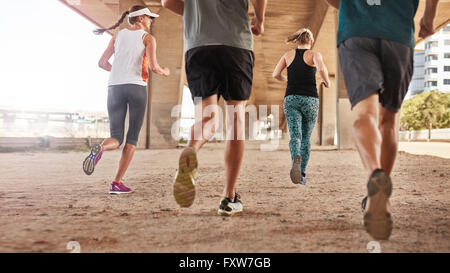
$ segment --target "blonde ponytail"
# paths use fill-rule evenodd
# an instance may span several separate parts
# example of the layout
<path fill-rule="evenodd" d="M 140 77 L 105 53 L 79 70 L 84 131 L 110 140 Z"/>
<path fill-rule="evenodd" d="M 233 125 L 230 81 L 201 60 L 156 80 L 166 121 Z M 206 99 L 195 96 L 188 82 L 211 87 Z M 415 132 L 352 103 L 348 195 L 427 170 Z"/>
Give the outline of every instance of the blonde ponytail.
<path fill-rule="evenodd" d="M 289 36 L 288 37 L 286 41 L 288 43 L 293 43 L 308 44 L 312 39 L 313 41 L 313 35 L 311 31 L 307 28 L 303 28 L 298 30 Z"/>

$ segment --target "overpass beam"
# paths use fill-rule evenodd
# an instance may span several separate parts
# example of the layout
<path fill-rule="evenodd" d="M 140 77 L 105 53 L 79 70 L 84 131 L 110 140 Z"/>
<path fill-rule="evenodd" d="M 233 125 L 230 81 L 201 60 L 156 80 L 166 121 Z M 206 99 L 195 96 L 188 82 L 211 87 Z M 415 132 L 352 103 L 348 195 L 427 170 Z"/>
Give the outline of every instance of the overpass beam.
<path fill-rule="evenodd" d="M 311 137 L 311 142 L 317 145 L 335 145 L 336 121 L 336 101 L 335 82 L 334 60 L 335 56 L 334 52 L 336 45 L 336 37 L 333 33 L 329 33 L 330 28 L 334 32 L 335 22 L 334 18 L 335 14 L 335 10 L 329 7 L 325 1 L 316 1 L 316 5 L 310 21 L 309 26 L 315 37 L 316 41 L 313 49 L 322 53 L 326 62 L 329 71 L 329 75 L 332 89 L 324 88 L 317 80 L 320 102 L 319 115 L 317 121 L 317 123 Z M 319 75 L 316 76 L 320 79 Z"/>

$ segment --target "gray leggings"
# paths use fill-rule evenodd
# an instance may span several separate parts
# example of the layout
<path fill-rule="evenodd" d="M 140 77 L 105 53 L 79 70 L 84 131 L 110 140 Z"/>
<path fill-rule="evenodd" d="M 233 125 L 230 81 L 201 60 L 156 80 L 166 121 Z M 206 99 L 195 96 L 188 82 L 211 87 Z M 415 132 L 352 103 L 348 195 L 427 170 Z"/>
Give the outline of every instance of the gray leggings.
<path fill-rule="evenodd" d="M 125 84 L 121 85 L 117 85 L 109 86 L 107 102 L 108 113 L 110 121 L 110 130 L 111 138 L 117 139 L 121 146 L 124 138 L 125 120 L 127 112 L 127 108 L 129 107 L 129 127 L 128 129 L 126 143 L 136 146 L 138 141 L 139 134 L 143 123 L 147 101 L 147 88 L 148 87 L 134 84 Z"/>

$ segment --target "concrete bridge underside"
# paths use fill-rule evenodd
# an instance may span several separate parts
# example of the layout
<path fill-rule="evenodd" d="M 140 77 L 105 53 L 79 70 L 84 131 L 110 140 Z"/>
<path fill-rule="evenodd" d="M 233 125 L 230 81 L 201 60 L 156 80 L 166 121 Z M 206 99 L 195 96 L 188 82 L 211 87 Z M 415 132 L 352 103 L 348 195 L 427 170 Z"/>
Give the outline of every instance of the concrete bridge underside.
<path fill-rule="evenodd" d="M 271 77 L 272 72 L 280 57 L 293 46 L 284 42 L 287 36 L 301 27 L 307 27 L 311 29 L 317 39 L 313 49 L 322 53 L 332 82 L 331 88 L 318 88 L 321 101 L 318 122 L 313 133 L 312 143 L 320 145 L 332 145 L 337 142 L 339 148 L 349 148 L 353 147 L 351 132 L 352 121 L 350 113 L 350 104 L 348 100 L 342 75 L 340 71 L 336 45 L 337 11 L 326 4 L 325 0 L 268 0 L 264 35 L 255 38 L 254 52 L 256 57 L 254 73 L 254 83 L 249 104 L 260 105 L 280 105 L 280 128 L 286 133 L 287 125 L 281 109 L 286 84 L 277 81 Z M 59 0 L 97 25 L 103 27 L 109 27 L 116 22 L 121 13 L 133 5 L 145 5 L 162 16 L 152 24 L 151 33 L 156 37 L 158 44 L 158 60 L 171 69 L 172 75 L 166 79 L 156 75 L 150 75 L 148 110 L 138 145 L 141 148 L 167 148 L 174 147 L 178 144 L 171 136 L 172 125 L 179 117 L 172 117 L 171 110 L 176 105 L 181 104 L 183 87 L 186 83 L 184 70 L 183 37 L 183 27 L 182 18 L 161 7 L 160 0 L 81 0 L 79 5 L 73 5 L 74 1 Z M 450 18 L 450 0 L 441 0 L 439 6 L 435 25 L 439 28 L 447 24 Z M 417 36 L 419 28 L 419 21 L 424 11 L 426 0 L 420 0 L 419 9 L 416 16 L 416 41 L 421 41 Z M 250 7 L 249 14 L 253 16 L 254 11 Z"/>

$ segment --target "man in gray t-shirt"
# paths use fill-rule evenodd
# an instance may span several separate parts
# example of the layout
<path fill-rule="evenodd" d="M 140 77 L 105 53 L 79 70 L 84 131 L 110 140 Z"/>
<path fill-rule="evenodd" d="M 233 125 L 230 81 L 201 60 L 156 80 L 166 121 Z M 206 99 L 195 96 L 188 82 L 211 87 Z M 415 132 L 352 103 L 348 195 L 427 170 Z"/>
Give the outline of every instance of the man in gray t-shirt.
<path fill-rule="evenodd" d="M 253 39 L 248 14 L 248 0 L 186 0 L 184 3 L 184 32 L 185 50 L 186 52 L 195 47 L 211 45 L 225 45 L 248 50 L 253 50 Z"/>
<path fill-rule="evenodd" d="M 187 79 L 195 106 L 196 122 L 191 129 L 191 135 L 188 147 L 181 154 L 174 186 L 174 196 L 177 203 L 182 207 L 192 206 L 195 196 L 194 178 L 197 167 L 197 153 L 206 142 L 213 137 L 220 121 L 218 100 L 222 95 L 226 103 L 226 149 L 225 153 L 226 181 L 224 192 L 218 211 L 219 215 L 232 215 L 242 211 L 243 207 L 238 195 L 235 191 L 237 179 L 244 152 L 245 128 L 245 107 L 250 95 L 252 85 L 254 60 L 252 33 L 258 35 L 264 33 L 264 15 L 267 0 L 161 0 L 162 6 L 184 17 L 184 41 Z M 255 15 L 251 23 L 248 16 L 249 1 L 254 5 Z"/>

